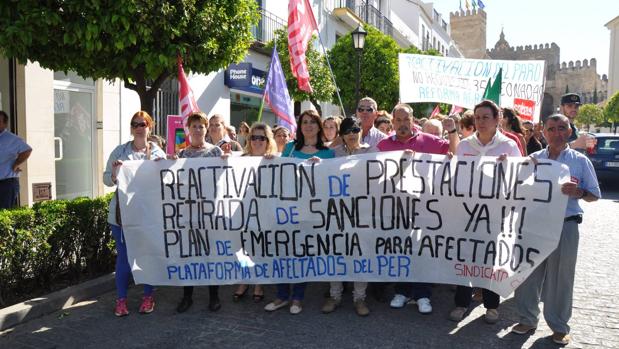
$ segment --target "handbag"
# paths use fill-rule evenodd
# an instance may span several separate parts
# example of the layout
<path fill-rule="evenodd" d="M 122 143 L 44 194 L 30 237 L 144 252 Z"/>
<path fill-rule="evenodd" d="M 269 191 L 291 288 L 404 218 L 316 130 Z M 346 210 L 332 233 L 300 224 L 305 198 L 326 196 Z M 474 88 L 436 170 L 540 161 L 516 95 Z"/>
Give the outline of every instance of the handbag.
<path fill-rule="evenodd" d="M 117 188 L 115 193 L 116 207 L 115 212 L 115 216 L 116 222 L 118 226 L 122 226 L 122 221 L 120 207 L 119 201 L 118 188 Z M 146 158 L 146 160 L 150 160 L 151 156 L 151 148 L 150 143 L 147 143 Z"/>

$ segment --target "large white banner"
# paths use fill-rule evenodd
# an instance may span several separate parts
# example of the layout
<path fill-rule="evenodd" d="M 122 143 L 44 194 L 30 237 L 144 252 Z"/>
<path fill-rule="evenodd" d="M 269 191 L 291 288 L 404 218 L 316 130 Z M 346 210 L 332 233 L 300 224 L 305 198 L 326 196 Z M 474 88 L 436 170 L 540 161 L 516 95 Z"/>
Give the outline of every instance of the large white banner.
<path fill-rule="evenodd" d="M 406 155 L 400 151 L 326 160 L 316 164 L 289 158 L 266 159 L 250 157 L 222 159 L 216 158 L 124 162 L 119 177 L 119 191 L 123 225 L 130 263 L 136 282 L 157 285 L 198 285 L 248 283 L 263 284 L 289 282 L 342 280 L 385 281 L 415 281 L 480 286 L 505 296 L 512 292 L 558 245 L 567 199 L 560 192 L 560 183 L 570 180 L 567 166 L 546 160 L 535 165 L 526 158 L 514 158 L 498 163 L 494 157 L 469 157 L 448 159 L 444 156 L 427 154 Z"/>
<path fill-rule="evenodd" d="M 500 107 L 513 107 L 518 110 L 524 119 L 538 121 L 540 113 L 544 91 L 545 74 L 544 69 L 545 62 L 532 60 L 518 61 L 470 59 L 399 53 L 400 86 L 400 100 L 405 103 L 426 102 L 439 102 L 453 104 L 471 109 L 481 101 L 489 78 L 494 83 L 498 72 L 502 67 L 502 83 Z"/>

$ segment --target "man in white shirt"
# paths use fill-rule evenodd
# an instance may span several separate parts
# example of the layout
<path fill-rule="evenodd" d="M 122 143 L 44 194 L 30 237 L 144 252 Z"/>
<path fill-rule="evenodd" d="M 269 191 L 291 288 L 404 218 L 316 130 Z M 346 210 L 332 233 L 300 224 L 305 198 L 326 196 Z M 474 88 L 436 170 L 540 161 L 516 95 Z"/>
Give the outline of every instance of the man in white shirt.
<path fill-rule="evenodd" d="M 357 106 L 356 115 L 361 120 L 362 132 L 362 143 L 366 143 L 375 148 L 380 141 L 388 137 L 374 126 L 374 121 L 376 120 L 378 113 L 376 101 L 369 97 L 365 97 L 360 99 Z"/>
<path fill-rule="evenodd" d="M 8 115 L 4 111 L 0 111 L 0 209 L 7 209 L 15 207 L 17 201 L 17 197 L 19 193 L 19 173 L 21 170 L 20 165 L 26 161 L 32 152 L 32 148 L 19 137 L 8 131 Z"/>

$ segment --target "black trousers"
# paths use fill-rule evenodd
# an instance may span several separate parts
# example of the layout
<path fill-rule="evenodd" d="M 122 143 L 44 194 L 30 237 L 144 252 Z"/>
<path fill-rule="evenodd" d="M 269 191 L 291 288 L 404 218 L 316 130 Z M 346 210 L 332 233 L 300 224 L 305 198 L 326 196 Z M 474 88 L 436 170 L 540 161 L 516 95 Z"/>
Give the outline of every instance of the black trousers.
<path fill-rule="evenodd" d="M 217 298 L 218 296 L 219 285 L 215 285 L 211 286 L 208 286 L 209 290 L 209 298 L 212 299 Z M 194 286 L 184 286 L 183 289 L 183 297 L 186 298 L 192 298 L 194 289 Z"/>
<path fill-rule="evenodd" d="M 8 178 L 0 180 L 0 209 L 9 209 L 15 207 L 17 202 L 17 198 L 19 193 L 19 178 Z"/>
<path fill-rule="evenodd" d="M 467 308 L 470 306 L 472 299 L 473 288 L 464 286 L 457 286 L 455 297 L 455 302 L 457 307 L 462 307 Z M 484 307 L 487 309 L 497 309 L 500 303 L 500 296 L 492 291 L 486 289 L 482 289 Z"/>

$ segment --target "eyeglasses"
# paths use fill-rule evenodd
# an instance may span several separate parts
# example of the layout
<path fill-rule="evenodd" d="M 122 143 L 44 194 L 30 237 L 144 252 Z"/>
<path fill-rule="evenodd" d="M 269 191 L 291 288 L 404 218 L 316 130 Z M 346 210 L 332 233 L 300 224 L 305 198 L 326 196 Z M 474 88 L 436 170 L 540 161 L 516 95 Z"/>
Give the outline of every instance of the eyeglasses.
<path fill-rule="evenodd" d="M 266 136 L 258 135 L 253 135 L 249 138 L 253 141 L 266 141 L 267 139 L 267 137 Z"/>
<path fill-rule="evenodd" d="M 350 134 L 352 133 L 356 134 L 360 132 L 361 130 L 361 129 L 357 127 L 353 127 L 353 128 L 347 130 L 342 133 L 344 135 Z"/>
<path fill-rule="evenodd" d="M 360 107 L 358 107 L 357 110 L 359 112 L 374 112 L 374 109 L 371 107 L 366 108 Z"/>
<path fill-rule="evenodd" d="M 144 122 L 131 122 L 131 124 L 130 124 L 132 128 L 147 127 L 147 124 Z"/>

